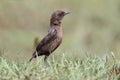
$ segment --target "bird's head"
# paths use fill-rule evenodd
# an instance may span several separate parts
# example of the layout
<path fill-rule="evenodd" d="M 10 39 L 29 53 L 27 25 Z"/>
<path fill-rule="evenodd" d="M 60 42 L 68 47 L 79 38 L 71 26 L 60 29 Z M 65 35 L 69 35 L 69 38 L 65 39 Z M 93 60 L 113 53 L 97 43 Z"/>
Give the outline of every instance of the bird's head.
<path fill-rule="evenodd" d="M 56 11 L 52 13 L 54 14 L 52 14 L 50 23 L 53 25 L 57 25 L 61 24 L 61 21 L 65 15 L 69 14 L 70 12 L 59 10 Z"/>

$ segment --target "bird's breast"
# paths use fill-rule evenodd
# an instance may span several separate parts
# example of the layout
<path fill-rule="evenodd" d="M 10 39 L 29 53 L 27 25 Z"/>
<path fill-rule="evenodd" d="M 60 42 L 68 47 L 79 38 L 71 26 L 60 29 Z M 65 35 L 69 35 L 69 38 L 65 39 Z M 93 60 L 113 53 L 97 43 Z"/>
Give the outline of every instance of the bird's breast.
<path fill-rule="evenodd" d="M 56 38 L 49 44 L 49 51 L 52 52 L 61 44 L 62 40 L 62 29 L 63 28 L 59 27 L 57 29 L 56 27 L 57 34 Z"/>
<path fill-rule="evenodd" d="M 62 27 L 58 27 L 57 29 L 56 27 L 57 32 L 57 36 L 58 38 L 62 38 L 62 33 L 63 35 L 62 31 Z"/>

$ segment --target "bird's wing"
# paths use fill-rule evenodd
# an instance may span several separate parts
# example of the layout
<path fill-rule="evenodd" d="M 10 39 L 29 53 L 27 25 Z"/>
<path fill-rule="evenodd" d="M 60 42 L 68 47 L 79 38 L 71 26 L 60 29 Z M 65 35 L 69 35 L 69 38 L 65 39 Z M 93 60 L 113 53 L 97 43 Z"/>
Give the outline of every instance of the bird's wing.
<path fill-rule="evenodd" d="M 57 35 L 56 36 L 57 32 L 56 29 L 50 29 L 48 33 L 42 40 L 39 44 L 36 49 L 36 51 L 38 51 L 45 45 L 49 43 L 55 39 Z"/>

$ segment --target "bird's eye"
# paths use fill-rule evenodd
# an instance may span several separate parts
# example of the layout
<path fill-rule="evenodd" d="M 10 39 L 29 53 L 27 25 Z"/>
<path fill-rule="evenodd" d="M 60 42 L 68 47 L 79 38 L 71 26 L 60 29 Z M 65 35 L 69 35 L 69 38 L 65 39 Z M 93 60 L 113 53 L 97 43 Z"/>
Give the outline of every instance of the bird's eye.
<path fill-rule="evenodd" d="M 63 17 L 64 15 L 64 13 L 62 12 L 58 14 L 58 16 Z"/>

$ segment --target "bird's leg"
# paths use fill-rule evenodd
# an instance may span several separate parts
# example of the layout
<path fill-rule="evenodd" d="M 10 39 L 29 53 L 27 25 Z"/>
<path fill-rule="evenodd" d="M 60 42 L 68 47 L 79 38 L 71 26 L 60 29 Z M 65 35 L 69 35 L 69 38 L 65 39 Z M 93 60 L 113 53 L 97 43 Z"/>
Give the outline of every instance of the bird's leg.
<path fill-rule="evenodd" d="M 49 55 L 45 55 L 44 62 L 47 62 L 47 59 Z"/>
<path fill-rule="evenodd" d="M 49 66 L 49 63 L 47 59 L 49 55 L 45 55 L 44 60 L 45 65 L 48 66 Z"/>
<path fill-rule="evenodd" d="M 50 54 L 50 52 L 49 52 L 45 55 L 44 60 L 44 62 L 47 62 L 47 59 Z"/>

